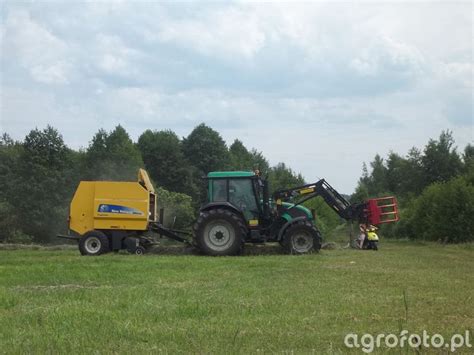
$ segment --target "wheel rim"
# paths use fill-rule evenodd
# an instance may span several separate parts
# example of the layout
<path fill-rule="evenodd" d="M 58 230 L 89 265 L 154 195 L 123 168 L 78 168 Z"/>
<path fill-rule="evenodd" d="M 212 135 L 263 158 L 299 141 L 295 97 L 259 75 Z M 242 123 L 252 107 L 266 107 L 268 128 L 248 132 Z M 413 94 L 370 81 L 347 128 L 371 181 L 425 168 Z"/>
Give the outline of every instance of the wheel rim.
<path fill-rule="evenodd" d="M 312 250 L 314 245 L 314 240 L 312 236 L 308 233 L 303 232 L 299 232 L 292 237 L 292 244 L 293 250 L 299 253 L 304 253 L 308 252 Z"/>
<path fill-rule="evenodd" d="M 216 251 L 221 251 L 225 250 L 231 246 L 235 240 L 235 233 L 234 229 L 230 223 L 224 220 L 217 220 L 212 222 L 207 225 L 204 231 L 204 235 L 206 243 L 208 247 Z"/>
<path fill-rule="evenodd" d="M 142 255 L 143 254 L 143 250 L 139 248 L 137 250 L 136 248 L 135 254 L 138 255 Z"/>
<path fill-rule="evenodd" d="M 88 253 L 93 254 L 97 253 L 100 250 L 101 246 L 101 241 L 96 237 L 90 237 L 86 240 L 85 244 L 85 248 Z"/>

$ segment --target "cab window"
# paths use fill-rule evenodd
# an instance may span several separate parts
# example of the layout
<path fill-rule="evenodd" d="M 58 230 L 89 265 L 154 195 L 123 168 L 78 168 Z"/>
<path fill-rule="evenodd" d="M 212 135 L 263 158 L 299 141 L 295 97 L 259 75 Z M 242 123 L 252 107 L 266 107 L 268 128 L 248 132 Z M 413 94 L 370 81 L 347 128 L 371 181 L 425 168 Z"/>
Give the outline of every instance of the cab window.
<path fill-rule="evenodd" d="M 222 202 L 227 201 L 227 190 L 226 192 L 227 186 L 227 180 L 223 179 L 212 180 L 212 202 Z"/>
<path fill-rule="evenodd" d="M 258 208 L 256 202 L 252 181 L 249 179 L 230 179 L 229 182 L 229 202 L 235 205 L 238 209 L 242 211 L 247 219 L 252 219 L 258 212 Z"/>

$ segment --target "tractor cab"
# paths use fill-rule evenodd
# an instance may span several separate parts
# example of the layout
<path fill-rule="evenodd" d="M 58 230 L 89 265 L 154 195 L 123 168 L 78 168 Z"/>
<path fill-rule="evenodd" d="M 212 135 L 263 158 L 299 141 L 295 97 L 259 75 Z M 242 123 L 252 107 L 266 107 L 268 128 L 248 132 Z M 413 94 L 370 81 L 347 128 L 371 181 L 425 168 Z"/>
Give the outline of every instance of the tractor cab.
<path fill-rule="evenodd" d="M 207 205 L 213 205 L 222 204 L 241 212 L 248 224 L 257 223 L 251 221 L 258 221 L 262 216 L 265 209 L 264 202 L 264 195 L 269 195 L 265 193 L 266 186 L 266 182 L 259 177 L 255 172 L 245 171 L 235 171 L 231 172 L 211 172 L 207 175 L 208 183 L 208 196 Z"/>
<path fill-rule="evenodd" d="M 261 177 L 258 172 L 244 171 L 233 171 L 231 172 L 211 172 L 207 175 L 208 183 L 208 199 L 204 209 L 212 208 L 216 206 L 224 206 L 242 214 L 250 229 L 257 229 L 267 227 L 273 223 L 280 224 L 285 222 L 289 222 L 295 218 L 302 217 L 306 218 L 310 220 L 314 219 L 311 211 L 302 205 L 289 202 L 269 195 L 269 182 Z"/>

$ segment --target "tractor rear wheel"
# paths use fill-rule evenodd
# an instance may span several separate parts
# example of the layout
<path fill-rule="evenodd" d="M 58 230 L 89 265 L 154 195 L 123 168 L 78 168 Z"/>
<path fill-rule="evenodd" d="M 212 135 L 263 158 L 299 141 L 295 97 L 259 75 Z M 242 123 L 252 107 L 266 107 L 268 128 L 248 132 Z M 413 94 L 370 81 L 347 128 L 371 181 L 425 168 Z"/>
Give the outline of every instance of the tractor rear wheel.
<path fill-rule="evenodd" d="M 290 254 L 305 254 L 313 252 L 318 252 L 321 248 L 321 236 L 318 230 L 314 226 L 311 222 L 307 221 L 299 221 L 287 228 L 283 236 L 282 243 L 283 248 Z"/>
<path fill-rule="evenodd" d="M 100 255 L 106 253 L 110 251 L 109 241 L 106 235 L 99 231 L 93 230 L 83 235 L 79 242 L 79 250 L 82 255 L 88 255 L 93 256 Z"/>
<path fill-rule="evenodd" d="M 216 208 L 208 211 L 201 212 L 199 217 L 194 226 L 195 237 L 198 248 L 207 255 L 218 256 L 236 255 L 241 252 L 245 236 L 247 231 L 244 223 L 241 217 L 229 210 Z"/>

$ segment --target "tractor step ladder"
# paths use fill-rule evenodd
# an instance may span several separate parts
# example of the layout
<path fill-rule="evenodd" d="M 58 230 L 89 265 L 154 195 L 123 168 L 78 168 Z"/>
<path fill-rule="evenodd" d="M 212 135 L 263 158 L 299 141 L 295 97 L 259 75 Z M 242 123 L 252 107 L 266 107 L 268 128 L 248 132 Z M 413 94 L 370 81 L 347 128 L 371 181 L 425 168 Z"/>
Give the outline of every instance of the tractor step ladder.
<path fill-rule="evenodd" d="M 377 225 L 385 223 L 395 222 L 399 220 L 398 204 L 396 198 L 391 196 L 391 197 L 374 198 L 367 201 L 367 212 L 368 222 L 371 224 Z"/>

